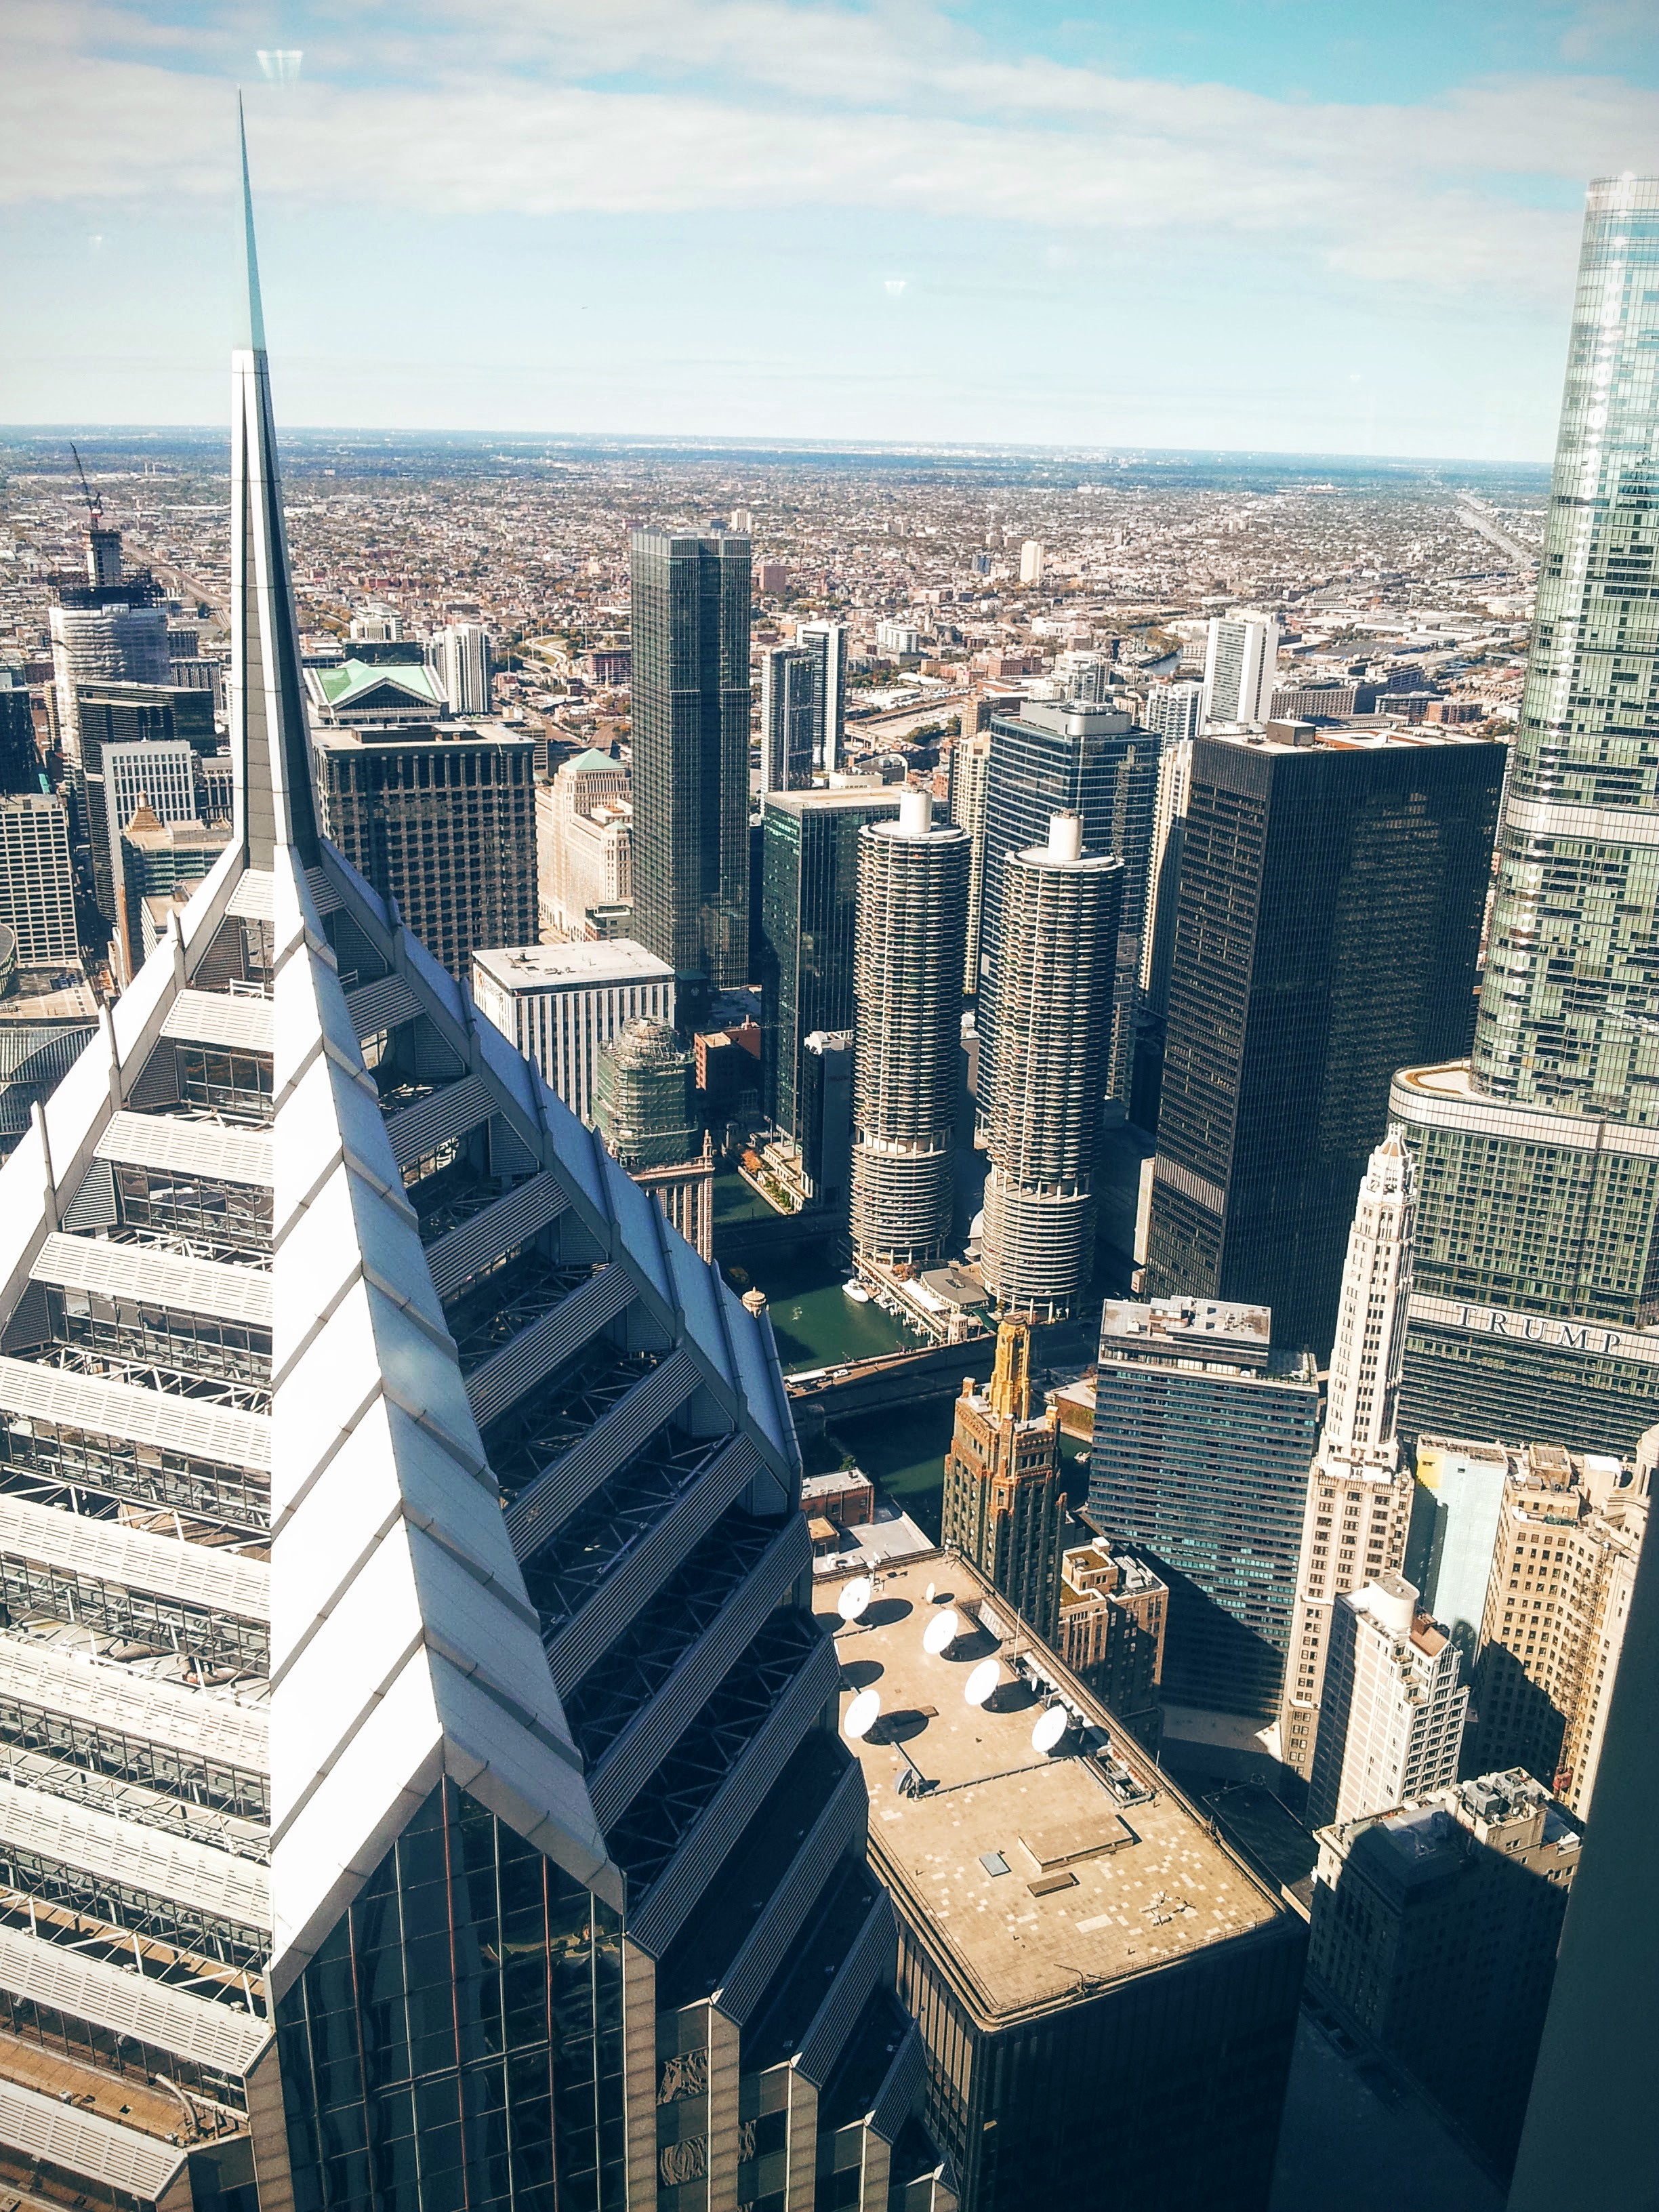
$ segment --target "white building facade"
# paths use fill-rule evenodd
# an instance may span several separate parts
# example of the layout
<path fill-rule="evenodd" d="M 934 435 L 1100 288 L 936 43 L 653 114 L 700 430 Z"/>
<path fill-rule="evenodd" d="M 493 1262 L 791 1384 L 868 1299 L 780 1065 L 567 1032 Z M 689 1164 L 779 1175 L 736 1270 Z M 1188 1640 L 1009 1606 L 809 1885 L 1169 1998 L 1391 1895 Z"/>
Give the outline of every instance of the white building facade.
<path fill-rule="evenodd" d="M 1280 629 L 1273 617 L 1233 612 L 1225 617 L 1212 617 L 1209 623 L 1204 685 L 1204 720 L 1213 724 L 1252 723 L 1267 720 L 1276 683 Z"/>
<path fill-rule="evenodd" d="M 550 1088 L 580 1120 L 590 1123 L 593 1079 L 599 1054 L 626 1021 L 647 1016 L 673 1026 L 676 1006 L 674 974 L 671 967 L 630 939 L 600 943 L 573 943 L 473 951 L 472 991 L 477 1007 L 524 1055 L 534 1060 Z"/>
<path fill-rule="evenodd" d="M 64 802 L 53 796 L 26 794 L 0 798 L 0 920 L 16 933 L 18 963 L 24 968 L 78 963 L 73 878 Z"/>
<path fill-rule="evenodd" d="M 1329 1643 L 1324 1704 L 1309 1791 L 1306 1823 L 1316 1828 L 1378 1813 L 1455 1782 L 1468 1696 L 1456 1647 L 1417 1607 L 1418 1590 L 1399 1575 L 1386 1571 L 1337 1602 Z"/>

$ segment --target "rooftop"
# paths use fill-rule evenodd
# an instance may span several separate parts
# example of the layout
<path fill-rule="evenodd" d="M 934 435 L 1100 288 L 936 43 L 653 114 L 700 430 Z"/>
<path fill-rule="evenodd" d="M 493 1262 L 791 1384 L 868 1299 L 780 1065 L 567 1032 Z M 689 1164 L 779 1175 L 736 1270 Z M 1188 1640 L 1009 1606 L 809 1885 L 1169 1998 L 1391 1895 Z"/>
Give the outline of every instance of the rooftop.
<path fill-rule="evenodd" d="M 994 1593 L 967 1564 L 934 1553 L 889 1569 L 862 1620 L 838 1633 L 843 1717 L 855 1692 L 873 1686 L 881 1698 L 882 1720 L 854 1747 L 872 1796 L 872 1853 L 904 1911 L 940 1954 L 966 2002 L 986 2026 L 1073 2002 L 1081 1995 L 1275 1922 L 1282 1908 L 1052 1653 L 1024 1632 L 1004 1640 Z M 1029 1674 L 1055 1689 L 1074 1717 L 1070 1734 L 1053 1753 L 1034 1749 L 1031 1730 L 1050 1693 L 1034 1690 Z M 976 1665 L 994 1656 L 1001 1684 L 984 1706 L 969 1705 L 963 1688 Z M 953 1605 L 965 1632 L 938 1657 L 924 1650 L 924 1631 Z M 816 1594 L 817 1609 L 834 1620 L 834 1583 Z"/>
<path fill-rule="evenodd" d="M 1271 1309 L 1256 1305 L 1176 1296 L 1144 1304 L 1108 1299 L 1102 1312 L 1101 1357 L 1110 1361 L 1135 1357 L 1265 1369 L 1271 1358 Z"/>
<path fill-rule="evenodd" d="M 613 981 L 672 980 L 674 969 L 633 939 L 620 938 L 605 941 L 584 941 L 474 950 L 474 965 L 504 989 L 513 992 L 586 986 Z"/>

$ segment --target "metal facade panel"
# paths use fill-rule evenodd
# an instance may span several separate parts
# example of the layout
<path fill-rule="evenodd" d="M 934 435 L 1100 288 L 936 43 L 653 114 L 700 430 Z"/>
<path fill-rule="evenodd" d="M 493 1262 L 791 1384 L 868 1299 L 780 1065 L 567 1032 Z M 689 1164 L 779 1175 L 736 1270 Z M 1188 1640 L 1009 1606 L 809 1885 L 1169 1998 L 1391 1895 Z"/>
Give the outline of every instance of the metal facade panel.
<path fill-rule="evenodd" d="M 231 2075 L 245 2075 L 269 2043 L 270 2025 L 251 2013 L 190 1995 L 187 1991 L 5 1926 L 0 1926 L 0 1989 Z"/>
<path fill-rule="evenodd" d="M 616 1823 L 647 1784 L 708 1698 L 746 1649 L 769 1613 L 784 1599 L 795 1578 L 811 1564 L 811 1541 L 803 1516 L 794 1513 L 708 1629 L 678 1662 L 667 1682 L 636 1715 L 590 1774 L 590 1788 L 595 1810 L 603 1826 Z"/>
<path fill-rule="evenodd" d="M 702 1377 L 691 1354 L 682 1346 L 643 1377 L 573 1447 L 520 1496 L 507 1513 L 508 1531 L 520 1559 L 527 1558 L 599 1485 L 643 1445 L 702 1385 Z"/>
<path fill-rule="evenodd" d="M 0 1838 L 12 1846 L 118 1883 L 190 1905 L 253 1930 L 270 1929 L 270 1883 L 265 1869 L 240 1856 L 0 1780 Z"/>
<path fill-rule="evenodd" d="M 562 1695 L 582 1678 L 720 1516 L 764 1467 L 748 1438 L 737 1436 L 616 1569 L 548 1647 L 549 1660 Z"/>
<path fill-rule="evenodd" d="M 162 1022 L 163 1036 L 263 1054 L 272 1051 L 274 1026 L 271 1003 L 261 994 L 231 994 L 187 988 L 179 993 Z"/>
<path fill-rule="evenodd" d="M 441 1144 L 465 1135 L 489 1116 L 493 1108 L 490 1093 L 480 1078 L 470 1075 L 392 1115 L 386 1124 L 397 1164 L 402 1168 L 434 1151 Z"/>
<path fill-rule="evenodd" d="M 273 1142 L 270 1134 L 162 1115 L 140 1115 L 122 1110 L 113 1115 L 95 1148 L 96 1157 L 116 1163 L 151 1167 L 269 1188 L 274 1182 Z"/>
<path fill-rule="evenodd" d="M 0 1358 L 0 1409 L 71 1428 L 175 1450 L 228 1467 L 265 1469 L 271 1464 L 271 1426 L 269 1416 L 214 1406 L 210 1401 L 179 1397 L 10 1358 Z"/>
<path fill-rule="evenodd" d="M 502 1195 L 471 1218 L 459 1224 L 428 1248 L 426 1257 L 434 1288 L 441 1298 L 447 1298 L 462 1281 L 535 1234 L 567 1209 L 568 1198 L 555 1177 L 544 1170 Z"/>
<path fill-rule="evenodd" d="M 717 2000 L 719 2010 L 741 2027 L 763 1996 L 788 1948 L 817 1905 L 835 1862 L 866 1832 L 868 1806 L 859 1761 L 850 1759 L 848 1766 L 796 1854 L 787 1873 L 731 1966 Z"/>
<path fill-rule="evenodd" d="M 270 1616 L 270 1569 L 264 1562 L 132 1528 L 120 1522 L 67 1513 L 7 1495 L 0 1497 L 0 1553 L 66 1572 L 175 1599 L 242 1620 L 265 1621 Z"/>
<path fill-rule="evenodd" d="M 833 1640 L 827 1637 L 811 1652 L 805 1666 L 647 1896 L 641 1910 L 629 1922 L 629 1934 L 644 1949 L 659 1960 L 694 1911 L 701 1895 L 820 1711 L 834 1694 L 841 1676 Z"/>
<path fill-rule="evenodd" d="M 234 1703 L 227 1696 L 137 1673 L 118 1664 L 89 1659 L 62 1644 L 27 1643 L 0 1638 L 0 1696 L 55 1711 L 71 1720 L 168 1747 L 206 1762 L 224 1764 L 252 1774 L 264 1774 L 269 1764 L 268 1719 L 264 1708 Z"/>
<path fill-rule="evenodd" d="M 553 1310 L 523 1331 L 469 1377 L 468 1394 L 478 1426 L 483 1428 L 572 1357 L 633 1300 L 635 1287 L 626 1268 L 613 1265 L 604 1267 L 562 1300 Z"/>
<path fill-rule="evenodd" d="M 187 1259 L 149 1247 L 119 1244 L 55 1232 L 47 1237 L 31 1272 L 33 1281 L 137 1299 L 178 1311 L 231 1318 L 269 1328 L 273 1305 L 271 1276 L 264 1270 Z"/>
<path fill-rule="evenodd" d="M 884 1889 L 873 1899 L 869 1912 L 801 2044 L 797 2065 L 805 2077 L 820 2090 L 825 2086 L 863 2006 L 878 1981 L 890 1983 L 896 1978 L 896 1929 L 890 1899 Z"/>
<path fill-rule="evenodd" d="M 0 2080 L 0 2140 L 48 2163 L 152 2201 L 161 2199 L 187 2163 L 185 2151 L 9 2081 Z"/>

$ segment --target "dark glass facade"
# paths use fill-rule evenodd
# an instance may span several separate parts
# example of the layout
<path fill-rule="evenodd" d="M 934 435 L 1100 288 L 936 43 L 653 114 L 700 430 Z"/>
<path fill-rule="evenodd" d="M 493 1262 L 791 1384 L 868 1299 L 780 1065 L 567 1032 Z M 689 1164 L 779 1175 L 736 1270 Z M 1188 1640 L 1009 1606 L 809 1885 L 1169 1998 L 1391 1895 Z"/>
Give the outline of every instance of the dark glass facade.
<path fill-rule="evenodd" d="M 434 1790 L 276 2010 L 295 2212 L 605 2212 L 624 2203 L 622 1942 L 616 1915 L 447 1779 Z"/>
<path fill-rule="evenodd" d="M 750 545 L 746 537 L 679 537 L 641 531 L 632 538 L 632 749 L 634 935 L 684 979 L 717 990 L 748 981 Z"/>
<path fill-rule="evenodd" d="M 1124 861 L 1106 1095 L 1127 1102 L 1140 931 L 1156 807 L 1158 767 L 1164 740 L 1154 732 L 1131 726 L 1127 714 L 1093 706 L 1030 702 L 1018 715 L 992 716 L 981 902 L 980 1097 L 986 1098 L 995 1050 L 995 995 L 988 987 L 995 968 L 1002 927 L 1003 865 L 1009 853 L 1047 843 L 1051 817 L 1066 810 L 1079 814 L 1085 850 L 1114 856 Z"/>
<path fill-rule="evenodd" d="M 1089 1497 L 1090 1520 L 1109 1539 L 1145 1550 L 1170 1586 L 1161 1692 L 1175 1703 L 1268 1717 L 1277 1712 L 1291 1640 L 1309 1471 L 1318 1436 L 1320 1392 L 1312 1377 L 1221 1371 L 1113 1358 L 1104 1344 L 1097 1376 L 1097 1405 Z"/>
<path fill-rule="evenodd" d="M 1125 2204 L 1156 2205 L 1161 2212 L 1267 2212 L 1302 1981 L 1306 1929 L 1289 1912 L 1267 1929 L 1120 1983 L 1097 1996 L 1002 2028 L 983 2027 L 951 1988 L 923 1941 L 900 1923 L 899 1993 L 921 2027 L 928 2053 L 928 2125 L 954 2162 L 961 2204 L 978 2212 L 1109 2212 Z"/>
<path fill-rule="evenodd" d="M 25 686 L 0 681 L 0 793 L 34 793 L 41 789 L 40 758 L 34 736 L 30 694 Z"/>
<path fill-rule="evenodd" d="M 1230 738 L 1196 739 L 1175 936 L 1145 1295 L 1184 1292 L 1270 1305 L 1279 1344 L 1328 1352 L 1354 1194 L 1387 1122 L 1390 1076 L 1399 1066 L 1462 1054 L 1473 1033 L 1477 950 L 1506 749 L 1487 743 L 1284 745 Z"/>
<path fill-rule="evenodd" d="M 763 1109 L 780 1132 L 799 1146 L 807 1140 L 799 1103 L 804 1077 L 805 1038 L 817 1031 L 840 1032 L 853 1028 L 853 963 L 855 941 L 859 834 L 866 823 L 897 817 L 896 795 L 857 791 L 768 797 L 762 817 L 761 960 L 757 978 L 763 991 L 762 1068 Z"/>

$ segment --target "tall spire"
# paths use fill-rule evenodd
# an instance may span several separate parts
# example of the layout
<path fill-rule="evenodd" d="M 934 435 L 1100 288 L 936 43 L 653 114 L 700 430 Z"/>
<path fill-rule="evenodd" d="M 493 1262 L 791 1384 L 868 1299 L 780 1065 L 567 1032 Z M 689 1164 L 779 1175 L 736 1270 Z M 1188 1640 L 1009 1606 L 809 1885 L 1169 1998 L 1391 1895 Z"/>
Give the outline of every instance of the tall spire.
<path fill-rule="evenodd" d="M 238 828 L 248 866 L 268 869 L 276 844 L 292 844 L 304 867 L 318 861 L 318 836 L 311 776 L 310 748 L 276 452 L 245 131 L 239 97 L 246 278 L 241 340 L 232 356 L 232 741 L 239 799 Z"/>

